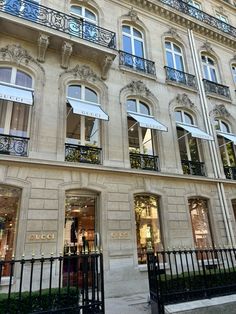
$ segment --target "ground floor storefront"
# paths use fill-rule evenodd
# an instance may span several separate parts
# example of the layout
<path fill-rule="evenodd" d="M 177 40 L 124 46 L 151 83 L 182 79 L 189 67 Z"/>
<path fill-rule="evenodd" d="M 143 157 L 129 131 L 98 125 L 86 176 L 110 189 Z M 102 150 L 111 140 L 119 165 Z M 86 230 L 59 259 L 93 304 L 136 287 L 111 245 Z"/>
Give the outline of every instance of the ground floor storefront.
<path fill-rule="evenodd" d="M 60 164 L 49 164 L 14 162 L 2 161 L 0 169 L 0 253 L 3 259 L 9 260 L 14 256 L 18 257 L 45 256 L 73 255 L 102 249 L 104 260 L 105 296 L 121 296 L 126 294 L 137 293 L 148 290 L 146 258 L 146 251 L 152 248 L 156 251 L 165 248 L 202 248 L 230 244 L 229 229 L 235 233 L 236 191 L 236 184 L 225 181 L 225 191 L 229 213 L 227 218 L 222 210 L 216 182 L 212 179 L 162 175 L 149 172 L 121 171 L 114 169 L 97 169 L 87 166 L 83 167 L 67 166 Z M 3 275 L 7 277 L 10 270 L 6 268 Z"/>

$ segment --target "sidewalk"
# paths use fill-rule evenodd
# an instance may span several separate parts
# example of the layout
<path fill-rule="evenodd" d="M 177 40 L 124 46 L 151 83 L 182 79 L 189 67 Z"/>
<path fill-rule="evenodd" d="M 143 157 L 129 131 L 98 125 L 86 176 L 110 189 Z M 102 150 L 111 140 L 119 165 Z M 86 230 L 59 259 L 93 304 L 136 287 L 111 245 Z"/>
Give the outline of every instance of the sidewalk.
<path fill-rule="evenodd" d="M 147 301 L 148 295 L 138 294 L 134 295 L 124 297 L 110 298 L 105 299 L 105 313 L 108 314 L 151 314 L 151 308 Z"/>

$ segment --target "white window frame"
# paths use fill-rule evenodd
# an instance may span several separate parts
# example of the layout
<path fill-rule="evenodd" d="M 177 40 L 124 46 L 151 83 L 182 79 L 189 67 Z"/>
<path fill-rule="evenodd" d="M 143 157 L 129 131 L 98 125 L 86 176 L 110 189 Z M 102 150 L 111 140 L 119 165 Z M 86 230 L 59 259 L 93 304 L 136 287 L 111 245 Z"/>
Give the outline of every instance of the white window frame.
<path fill-rule="evenodd" d="M 80 139 L 66 138 L 66 143 L 70 144 L 74 144 L 84 146 L 88 145 L 88 142 L 86 142 L 85 137 L 85 119 L 88 117 L 83 115 L 78 115 L 78 119 L 80 119 Z M 67 96 L 68 94 L 68 90 L 69 86 L 81 86 L 81 98 L 76 98 L 86 102 L 85 97 L 85 89 L 87 88 L 91 90 L 97 94 L 97 102 L 94 104 L 99 104 L 99 96 L 97 92 L 93 89 L 85 85 L 81 84 L 69 84 L 67 88 Z M 96 118 L 95 120 L 97 124 L 98 128 L 98 132 L 99 132 L 98 136 L 98 140 L 97 147 L 100 147 L 101 140 L 100 137 L 100 120 Z M 71 109 L 67 115 L 67 117 L 68 117 L 72 110 L 72 107 Z"/>
<path fill-rule="evenodd" d="M 170 49 L 165 46 L 165 50 L 166 54 L 166 63 L 169 68 L 168 62 L 167 53 L 168 52 L 170 52 L 171 53 L 174 65 L 174 68 L 175 70 L 185 72 L 185 67 L 183 53 L 182 48 L 180 46 L 169 40 L 165 40 L 165 44 L 166 46 L 166 43 L 170 43 L 171 44 L 171 48 Z M 182 70 L 177 69 L 176 63 L 176 59 L 175 57 L 176 55 L 180 56 L 182 60 L 183 68 Z M 174 45 L 175 46 L 179 48 L 181 52 L 180 53 L 175 51 L 174 49 Z"/>
<path fill-rule="evenodd" d="M 235 63 L 231 65 L 231 69 L 234 83 L 236 84 L 236 64 Z"/>
<path fill-rule="evenodd" d="M 14 102 L 12 101 L 7 100 L 7 106 L 5 120 L 3 131 L 3 134 L 8 135 L 10 135 L 10 131 L 11 119 L 13 111 L 13 106 Z M 1 71 L 1 68 L 7 68 L 11 69 L 11 77 L 10 82 L 7 82 L 17 88 L 18 88 L 22 85 L 17 85 L 15 84 L 17 71 L 19 70 L 19 71 L 24 73 L 30 76 L 32 80 L 32 86 L 30 87 L 33 87 L 33 80 L 32 76 L 25 72 L 15 67 L 7 66 L 9 65 L 3 65 L 5 66 L 1 66 L 0 69 Z M 27 126 L 26 136 L 23 137 L 29 137 L 31 117 L 31 105 L 29 109 L 29 114 Z M 22 106 L 26 106 L 26 104 L 21 104 Z M 2 82 L 5 83 L 6 85 L 6 82 Z M 1 80 L 0 82 L 1 84 Z"/>
<path fill-rule="evenodd" d="M 70 14 L 76 17 L 80 17 L 79 18 L 84 20 L 85 21 L 93 24 L 98 25 L 98 17 L 96 13 L 92 10 L 89 8 L 88 8 L 85 6 L 73 4 L 70 7 Z M 85 12 L 87 10 L 94 14 L 96 18 L 96 20 L 88 19 L 90 18 L 86 17 Z M 78 14 L 72 11 L 71 8 L 73 7 L 80 7 L 82 11 L 82 13 L 80 14 Z"/>
<path fill-rule="evenodd" d="M 214 59 L 206 54 L 201 54 L 201 60 L 203 71 L 203 75 L 204 79 L 208 80 L 215 83 L 218 83 L 219 79 L 218 71 L 215 59 Z M 216 81 L 214 80 L 213 79 L 211 71 L 210 71 L 211 69 L 214 70 L 216 79 Z M 202 59 L 203 55 L 204 56 L 206 60 L 205 63 Z M 213 66 L 209 61 L 209 59 L 213 61 Z M 208 77 L 206 77 L 205 68 L 206 68 Z"/>
<path fill-rule="evenodd" d="M 122 44 L 124 52 L 130 53 L 125 50 L 123 36 L 129 37 L 131 41 L 131 54 L 135 56 L 137 55 L 135 53 L 135 46 L 134 44 L 135 40 L 136 40 L 142 43 L 143 52 L 143 56 L 141 58 L 145 58 L 146 56 L 144 40 L 144 36 L 142 32 L 138 29 L 137 28 L 127 24 L 123 24 L 122 27 Z M 123 26 L 129 27 L 130 29 L 130 34 L 123 31 Z M 142 36 L 141 38 L 134 35 L 134 30 L 138 31 Z M 138 57 L 140 58 L 140 56 L 137 56 Z"/>

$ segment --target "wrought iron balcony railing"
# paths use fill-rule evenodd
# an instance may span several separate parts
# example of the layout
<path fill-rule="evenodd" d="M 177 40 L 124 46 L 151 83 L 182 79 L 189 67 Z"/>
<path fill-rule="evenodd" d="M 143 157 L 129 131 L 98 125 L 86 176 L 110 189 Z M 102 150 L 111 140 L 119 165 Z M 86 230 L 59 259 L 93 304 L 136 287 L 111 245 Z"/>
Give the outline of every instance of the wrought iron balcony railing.
<path fill-rule="evenodd" d="M 224 171 L 226 178 L 227 179 L 236 180 L 236 167 L 234 166 L 235 167 L 228 166 L 224 166 Z"/>
<path fill-rule="evenodd" d="M 196 19 L 217 29 L 232 36 L 236 37 L 236 28 L 200 10 L 185 2 L 181 0 L 156 0 L 167 5 L 179 11 L 180 12 L 187 14 L 187 15 Z"/>
<path fill-rule="evenodd" d="M 131 168 L 141 169 L 146 170 L 150 170 L 157 171 L 159 170 L 158 163 L 159 165 L 159 160 L 158 156 L 147 155 L 143 154 L 130 153 L 130 160 Z"/>
<path fill-rule="evenodd" d="M 155 64 L 154 62 L 131 54 L 123 51 L 119 51 L 119 64 L 133 69 L 138 71 L 153 75 L 156 75 Z"/>
<path fill-rule="evenodd" d="M 102 149 L 101 148 L 86 146 L 70 144 L 65 144 L 65 160 L 71 162 L 89 163 L 92 164 L 101 164 L 101 153 Z"/>
<path fill-rule="evenodd" d="M 230 95 L 230 91 L 228 86 L 226 86 L 216 83 L 215 82 L 204 79 L 203 78 L 204 87 L 206 92 L 209 93 L 218 94 L 216 95 L 222 96 L 227 98 L 231 98 Z"/>
<path fill-rule="evenodd" d="M 196 89 L 197 87 L 196 80 L 195 76 L 169 67 L 165 66 L 164 69 L 165 67 L 167 81 L 172 81 L 178 83 L 183 84 L 189 87 Z"/>
<path fill-rule="evenodd" d="M 201 176 L 205 176 L 206 174 L 205 170 L 205 166 L 204 162 L 197 162 L 186 160 L 181 160 L 183 172 L 185 174 L 196 175 Z"/>
<path fill-rule="evenodd" d="M 13 155 L 17 156 L 21 156 L 26 157 L 28 154 L 28 144 L 29 138 L 16 136 L 0 134 L 0 154 Z"/>
<path fill-rule="evenodd" d="M 38 4 L 29 0 L 0 0 L 0 11 L 16 16 L 53 29 L 63 32 L 106 47 L 109 48 L 116 49 L 115 33 L 91 23 L 87 22 L 82 19 L 77 18 L 47 7 Z"/>

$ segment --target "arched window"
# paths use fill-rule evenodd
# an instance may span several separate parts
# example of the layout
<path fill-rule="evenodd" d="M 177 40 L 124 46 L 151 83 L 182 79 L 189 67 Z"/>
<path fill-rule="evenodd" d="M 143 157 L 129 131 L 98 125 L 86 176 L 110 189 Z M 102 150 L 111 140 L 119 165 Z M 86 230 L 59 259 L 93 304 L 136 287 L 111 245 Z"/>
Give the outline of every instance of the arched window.
<path fill-rule="evenodd" d="M 203 70 L 204 79 L 217 83 L 218 82 L 217 75 L 216 62 L 210 57 L 204 54 L 202 54 L 201 57 L 202 62 Z"/>
<path fill-rule="evenodd" d="M 236 135 L 231 133 L 230 126 L 224 121 L 220 119 L 215 119 L 216 123 L 215 127 L 217 131 L 217 135 L 220 152 L 226 178 L 236 180 L 236 152 L 235 148 L 236 140 Z"/>
<path fill-rule="evenodd" d="M 138 70 L 145 70 L 145 64 L 143 58 L 145 58 L 144 39 L 143 34 L 137 29 L 132 26 L 128 25 L 124 25 L 123 24 L 122 29 L 123 53 L 124 52 L 125 53 L 123 57 L 124 59 L 123 64 L 131 67 Z"/>
<path fill-rule="evenodd" d="M 72 15 L 76 16 L 83 19 L 85 21 L 86 21 L 90 23 L 97 24 L 98 22 L 97 15 L 91 10 L 85 7 L 84 6 L 72 5 L 70 10 Z"/>
<path fill-rule="evenodd" d="M 208 248 L 213 246 L 213 242 L 211 232 L 210 226 L 208 209 L 207 200 L 198 198 L 192 198 L 188 200 L 188 202 L 190 213 L 192 228 L 195 247 L 201 249 Z"/>
<path fill-rule="evenodd" d="M 159 197 L 152 195 L 136 195 L 134 198 L 134 205 L 136 225 L 136 235 L 137 243 L 138 263 L 141 264 L 146 264 L 147 260 L 146 259 L 146 253 L 148 249 L 154 249 L 155 251 L 163 249 L 161 232 L 159 212 Z"/>
<path fill-rule="evenodd" d="M 173 69 L 184 72 L 184 64 L 183 59 L 182 52 L 181 48 L 172 42 L 168 41 L 165 42 L 166 58 L 167 62 L 167 66 Z"/>
<path fill-rule="evenodd" d="M 236 64 L 232 64 L 231 68 L 232 70 L 232 72 L 234 83 L 236 83 Z"/>
<path fill-rule="evenodd" d="M 0 134 L 8 135 L 12 137 L 7 137 L 8 149 L 5 147 L 2 152 L 3 154 L 5 149 L 7 154 L 11 154 L 25 156 L 27 153 L 27 145 L 24 139 L 29 136 L 29 127 L 30 108 L 33 103 L 32 88 L 33 81 L 31 76 L 24 72 L 16 68 L 7 67 L 7 66 L 5 67 L 0 67 Z M 21 137 L 21 139 L 16 140 L 16 138 L 13 139 L 14 136 Z M 9 141 L 13 141 L 11 146 Z"/>
<path fill-rule="evenodd" d="M 200 152 L 199 141 L 197 138 L 201 138 L 201 130 L 194 125 L 194 121 L 192 116 L 187 112 L 183 110 L 175 110 L 175 117 L 177 128 L 177 135 L 179 147 L 181 161 L 184 174 L 201 175 L 205 174 L 204 168 L 204 164 L 202 160 Z"/>

